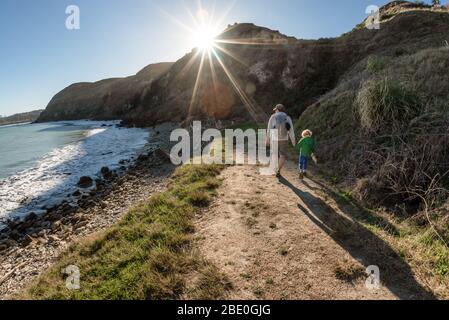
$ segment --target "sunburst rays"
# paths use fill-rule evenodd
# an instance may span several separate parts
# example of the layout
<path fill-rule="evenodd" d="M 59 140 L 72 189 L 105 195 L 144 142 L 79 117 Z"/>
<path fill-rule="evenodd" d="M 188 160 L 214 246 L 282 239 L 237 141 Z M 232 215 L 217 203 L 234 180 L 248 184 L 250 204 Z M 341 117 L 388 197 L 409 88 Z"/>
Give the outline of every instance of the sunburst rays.
<path fill-rule="evenodd" d="M 192 21 L 193 27 L 189 26 L 166 13 L 174 22 L 188 32 L 192 37 L 192 41 L 196 47 L 190 59 L 175 77 L 182 77 L 188 73 L 194 65 L 198 65 L 198 68 L 193 89 L 192 94 L 188 108 L 188 115 L 189 119 L 196 114 L 201 85 L 204 80 L 204 70 L 208 64 L 214 92 L 217 93 L 218 81 L 216 61 L 239 98 L 250 115 L 255 121 L 259 121 L 267 116 L 263 110 L 258 105 L 245 91 L 241 82 L 226 64 L 224 57 L 219 56 L 222 54 L 232 59 L 242 65 L 248 68 L 248 64 L 231 49 L 237 46 L 276 46 L 285 45 L 287 40 L 282 38 L 278 39 L 262 38 L 227 39 L 218 37 L 218 30 L 223 29 L 221 25 L 235 4 L 235 0 L 227 7 L 222 16 L 216 19 L 215 14 L 216 8 L 214 4 L 210 14 L 202 5 L 201 0 L 199 0 L 197 14 L 195 15 L 186 7 L 187 12 Z M 225 30 L 225 34 L 231 32 L 235 26 L 231 26 Z"/>
<path fill-rule="evenodd" d="M 203 51 L 201 57 L 200 65 L 199 68 L 192 94 L 191 101 L 189 107 L 189 111 L 188 116 L 190 117 L 193 113 L 194 110 L 193 110 L 197 95 L 200 84 L 202 73 L 204 65 L 205 55 L 206 57 L 206 53 L 207 52 Z"/>
<path fill-rule="evenodd" d="M 219 63 L 232 84 L 236 92 L 242 101 L 245 107 L 252 117 L 256 122 L 260 121 L 260 118 L 263 112 L 252 99 L 249 98 L 239 84 L 239 83 L 230 71 L 226 66 L 220 57 L 217 53 L 215 49 L 211 50 Z"/>

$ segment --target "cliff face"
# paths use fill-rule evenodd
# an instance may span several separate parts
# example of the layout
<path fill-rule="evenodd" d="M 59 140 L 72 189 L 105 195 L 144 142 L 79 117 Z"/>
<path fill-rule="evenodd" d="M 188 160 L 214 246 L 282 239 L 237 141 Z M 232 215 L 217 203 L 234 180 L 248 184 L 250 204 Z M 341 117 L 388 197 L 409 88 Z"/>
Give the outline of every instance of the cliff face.
<path fill-rule="evenodd" d="M 300 115 L 307 107 L 315 102 L 324 94 L 335 88 L 341 77 L 359 62 L 371 55 L 381 55 L 395 57 L 413 54 L 423 49 L 441 47 L 449 36 L 449 15 L 447 11 L 413 10 L 406 5 L 408 11 L 391 14 L 392 7 L 382 9 L 382 22 L 379 30 L 371 30 L 360 26 L 338 38 L 312 41 L 300 40 L 282 35 L 278 32 L 248 24 L 239 24 L 231 27 L 220 36 L 217 44 L 224 50 L 214 49 L 221 60 L 221 64 L 213 54 L 211 59 L 206 55 L 201 74 L 198 78 L 201 61 L 201 55 L 195 58 L 195 51 L 187 55 L 176 63 L 167 74 L 157 81 L 139 103 L 135 112 L 128 113 L 124 119 L 126 123 L 141 125 L 169 120 L 182 120 L 194 118 L 217 118 L 239 120 L 263 120 L 277 103 L 284 103 L 295 117 Z M 195 81 L 199 79 L 198 86 L 192 103 Z M 223 71 L 222 63 L 226 67 L 227 73 Z"/>
<path fill-rule="evenodd" d="M 5 125 L 16 124 L 30 122 L 34 122 L 39 116 L 43 110 L 36 110 L 29 112 L 21 113 L 6 117 L 0 117 L 0 126 Z"/>
<path fill-rule="evenodd" d="M 398 2 L 381 8 L 381 25 L 379 30 L 370 30 L 361 25 L 338 38 L 309 41 L 286 36 L 276 31 L 250 24 L 237 24 L 228 28 L 217 40 L 216 57 L 213 52 L 205 55 L 194 50 L 176 62 L 165 72 L 159 73 L 160 77 L 154 81 L 131 87 L 124 84 L 129 80 L 107 80 L 94 84 L 78 84 L 70 87 L 59 94 L 51 101 L 41 120 L 69 118 L 121 118 L 129 125 L 146 126 L 166 121 L 181 121 L 205 118 L 263 121 L 276 103 L 283 103 L 288 107 L 293 116 L 298 116 L 321 96 L 336 87 L 340 78 L 356 64 L 373 54 L 396 57 L 415 53 L 426 48 L 440 47 L 449 37 L 449 15 L 447 10 L 436 10 L 404 2 Z"/>
<path fill-rule="evenodd" d="M 131 107 L 150 88 L 153 81 L 157 79 L 171 67 L 172 63 L 151 64 L 139 72 L 134 76 L 123 78 L 108 79 L 92 83 L 77 83 L 70 86 L 61 91 L 51 100 L 46 109 L 39 118 L 38 122 L 54 121 L 61 120 L 94 119 L 102 120 L 121 119 L 129 112 Z"/>

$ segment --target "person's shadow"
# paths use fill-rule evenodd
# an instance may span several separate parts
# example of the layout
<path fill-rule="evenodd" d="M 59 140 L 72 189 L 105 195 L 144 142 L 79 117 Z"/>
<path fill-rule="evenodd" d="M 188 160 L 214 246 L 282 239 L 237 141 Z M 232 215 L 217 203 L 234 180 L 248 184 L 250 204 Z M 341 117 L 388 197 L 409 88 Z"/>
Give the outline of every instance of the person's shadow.
<path fill-rule="evenodd" d="M 421 299 L 438 299 L 435 295 L 422 286 L 415 278 L 414 274 L 409 265 L 383 240 L 359 223 L 356 218 L 358 215 L 343 209 L 340 205 L 340 209 L 347 217 L 341 215 L 325 202 L 308 192 L 299 189 L 282 176 L 279 181 L 293 191 L 305 205 L 298 203 L 299 209 L 313 222 L 329 235 L 333 240 L 350 254 L 353 258 L 357 260 L 367 268 L 370 266 L 378 266 L 380 270 L 381 283 L 400 299 L 408 300 Z"/>

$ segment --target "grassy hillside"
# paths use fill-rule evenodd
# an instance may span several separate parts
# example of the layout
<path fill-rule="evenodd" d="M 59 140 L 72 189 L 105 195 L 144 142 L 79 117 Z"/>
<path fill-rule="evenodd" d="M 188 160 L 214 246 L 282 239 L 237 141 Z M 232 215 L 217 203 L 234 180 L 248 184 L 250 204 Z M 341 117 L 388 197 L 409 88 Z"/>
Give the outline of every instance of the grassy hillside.
<path fill-rule="evenodd" d="M 448 208 L 449 168 L 449 77 L 447 73 L 449 66 L 449 48 L 444 48 L 422 50 L 414 54 L 397 57 L 393 56 L 373 55 L 362 61 L 346 74 L 335 89 L 321 98 L 319 103 L 309 107 L 299 119 L 297 129 L 309 128 L 314 131 L 319 143 L 318 152 L 323 172 L 335 182 L 350 191 L 352 196 L 375 208 L 384 207 L 402 217 L 413 217 L 418 224 L 434 223 L 443 237 L 449 239 L 447 218 L 449 214 Z"/>

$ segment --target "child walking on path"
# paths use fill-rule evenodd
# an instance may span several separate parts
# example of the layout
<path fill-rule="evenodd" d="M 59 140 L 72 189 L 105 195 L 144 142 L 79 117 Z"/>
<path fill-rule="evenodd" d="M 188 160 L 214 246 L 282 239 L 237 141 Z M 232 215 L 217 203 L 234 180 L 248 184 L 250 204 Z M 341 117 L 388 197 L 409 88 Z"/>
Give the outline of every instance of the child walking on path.
<path fill-rule="evenodd" d="M 310 158 L 313 154 L 315 150 L 315 142 L 312 137 L 313 133 L 309 130 L 305 130 L 302 134 L 302 138 L 298 144 L 296 149 L 299 149 L 299 177 L 302 181 L 306 175 L 308 166 L 308 163 Z"/>

